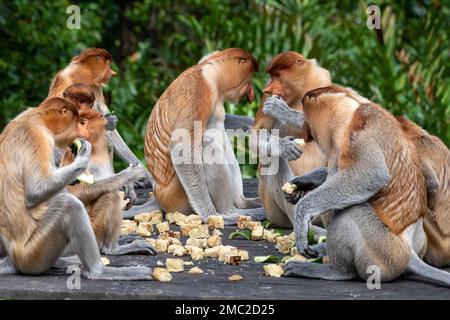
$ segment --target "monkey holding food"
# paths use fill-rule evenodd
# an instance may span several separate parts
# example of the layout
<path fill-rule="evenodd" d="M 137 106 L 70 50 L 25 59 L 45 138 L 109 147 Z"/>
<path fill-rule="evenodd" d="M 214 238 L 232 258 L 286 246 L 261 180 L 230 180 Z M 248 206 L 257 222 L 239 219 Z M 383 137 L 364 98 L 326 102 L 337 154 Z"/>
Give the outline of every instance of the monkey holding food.
<path fill-rule="evenodd" d="M 328 161 L 328 176 L 321 182 L 316 182 L 315 188 L 300 199 L 296 207 L 295 224 L 296 242 L 299 252 L 306 255 L 314 254 L 308 246 L 307 236 L 309 219 L 326 212 L 331 216 L 327 229 L 327 239 L 326 252 L 332 263 L 327 265 L 308 263 L 289 262 L 285 268 L 287 276 L 304 277 L 332 280 L 345 280 L 357 277 L 367 280 L 369 267 L 374 265 L 380 267 L 381 281 L 391 281 L 407 271 L 415 273 L 426 279 L 450 286 L 450 273 L 432 267 L 421 260 L 426 251 L 427 240 L 423 225 L 424 215 L 428 212 L 426 182 L 418 150 L 413 142 L 405 136 L 397 119 L 386 110 L 362 98 L 350 89 L 331 85 L 308 92 L 302 100 L 304 116 L 311 137 L 319 146 Z M 307 178 L 320 168 L 305 175 L 291 180 L 297 187 L 294 194 L 312 187 Z M 284 101 L 272 99 L 271 108 L 279 108 L 279 115 L 295 112 Z M 288 195 L 288 199 L 292 200 L 292 195 Z"/>
<path fill-rule="evenodd" d="M 84 89 L 73 86 L 70 93 L 67 89 L 73 85 L 77 85 L 81 84 L 90 87 L 93 91 L 94 102 L 93 105 L 94 109 L 102 113 L 113 125 L 117 120 L 114 115 L 111 115 L 109 110 L 105 103 L 102 86 L 108 83 L 111 77 L 117 74 L 111 67 L 112 57 L 110 53 L 104 49 L 98 48 L 88 48 L 73 58 L 69 65 L 57 73 L 50 86 L 48 97 L 65 97 L 70 99 L 71 95 L 75 98 Z M 97 157 L 97 165 L 101 170 L 104 175 L 114 176 L 113 159 L 113 151 L 124 161 L 128 164 L 135 166 L 141 163 L 128 147 L 114 127 L 106 132 L 106 142 L 101 153 L 102 157 Z M 135 182 L 125 186 L 126 197 L 130 200 L 127 206 L 128 210 L 135 202 L 137 197 L 134 189 L 134 185 L 141 185 L 141 183 Z M 147 173 L 147 180 L 151 183 L 152 177 Z"/>
<path fill-rule="evenodd" d="M 103 254 L 118 254 L 141 253 L 152 254 L 156 253 L 148 241 L 131 237 L 129 243 L 118 244 L 122 222 L 122 215 L 121 196 L 119 190 L 123 186 L 145 178 L 146 170 L 141 166 L 132 166 L 118 174 L 110 175 L 109 171 L 105 172 L 103 164 L 108 154 L 106 129 L 114 129 L 115 125 L 108 122 L 112 119 L 106 118 L 99 112 L 91 108 L 94 101 L 92 87 L 77 83 L 65 89 L 63 96 L 77 105 L 80 115 L 80 125 L 84 130 L 83 137 L 92 144 L 92 155 L 87 169 L 93 178 L 91 183 L 82 182 L 69 186 L 68 190 L 84 203 L 88 212 L 100 250 Z M 61 162 L 61 166 L 66 166 L 73 162 L 76 156 L 76 150 L 67 149 Z"/>
<path fill-rule="evenodd" d="M 119 280 L 151 280 L 151 269 L 147 267 L 132 267 L 114 268 L 103 265 L 94 232 L 86 210 L 82 202 L 66 191 L 66 187 L 86 170 L 91 157 L 91 143 L 84 141 L 74 161 L 66 167 L 57 168 L 54 157 L 55 147 L 64 148 L 70 145 L 74 139 L 85 134 L 84 128 L 80 127 L 80 117 L 76 106 L 68 100 L 61 98 L 48 98 L 38 108 L 31 108 L 16 117 L 4 130 L 0 137 L 0 222 L 0 244 L 7 256 L 0 260 L 0 274 L 14 274 L 18 272 L 35 275 L 44 273 L 54 265 L 67 246 L 80 258 L 83 269 L 82 275 L 90 279 Z"/>
<path fill-rule="evenodd" d="M 310 140 L 305 129 L 298 127 L 298 123 L 303 121 L 303 113 L 288 114 L 293 118 L 283 117 L 283 121 L 278 120 L 275 108 L 274 115 L 270 114 L 270 103 L 263 103 L 273 95 L 286 100 L 294 110 L 302 111 L 302 98 L 307 91 L 320 87 L 331 84 L 331 77 L 328 71 L 318 66 L 314 59 L 307 59 L 298 53 L 290 51 L 277 54 L 269 63 L 266 68 L 266 72 L 270 75 L 271 79 L 264 89 L 264 95 L 256 115 L 253 127 L 257 134 L 252 135 L 250 147 L 255 153 L 259 149 L 280 150 L 279 154 L 270 153 L 266 159 L 260 157 L 260 163 L 265 162 L 266 167 L 276 162 L 278 170 L 264 174 L 261 169 L 261 163 L 259 169 L 259 194 L 269 220 L 279 227 L 292 228 L 294 220 L 294 206 L 285 199 L 282 189 L 283 185 L 297 175 L 301 175 L 315 168 L 323 167 L 326 163 L 323 155 L 315 142 Z M 268 131 L 273 129 L 279 130 L 279 137 L 268 134 L 265 140 L 260 133 L 264 130 Z M 315 226 L 311 225 L 317 238 L 324 234 L 324 230 Z M 307 144 L 297 145 L 295 137 L 302 139 Z M 264 153 L 259 152 L 259 156 L 264 158 Z"/>

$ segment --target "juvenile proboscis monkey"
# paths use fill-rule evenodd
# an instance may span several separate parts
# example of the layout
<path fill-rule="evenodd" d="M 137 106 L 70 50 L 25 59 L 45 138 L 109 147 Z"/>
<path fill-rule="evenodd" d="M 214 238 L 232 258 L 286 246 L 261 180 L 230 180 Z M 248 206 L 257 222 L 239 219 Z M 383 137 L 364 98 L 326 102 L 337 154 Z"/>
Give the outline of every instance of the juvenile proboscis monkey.
<path fill-rule="evenodd" d="M 85 134 L 79 126 L 79 115 L 75 105 L 63 98 L 51 98 L 46 100 L 37 108 L 28 109 L 13 120 L 4 130 L 0 137 L 0 222 L 0 242 L 7 255 L 0 262 L 0 274 L 13 274 L 17 272 L 36 275 L 44 273 L 53 266 L 66 247 L 79 256 L 82 263 L 83 275 L 90 279 L 121 280 L 151 280 L 151 269 L 147 267 L 134 267 L 114 268 L 103 265 L 93 229 L 83 203 L 77 198 L 66 191 L 66 187 L 72 182 L 87 168 L 91 153 L 91 146 L 89 142 L 84 141 L 73 163 L 63 168 L 57 168 L 54 159 L 54 147 L 64 148 L 72 143 L 75 138 Z"/>
<path fill-rule="evenodd" d="M 228 101 L 236 103 L 247 94 L 250 101 L 255 97 L 251 82 L 253 73 L 258 69 L 257 62 L 251 54 L 241 49 L 232 48 L 210 54 L 200 60 L 198 64 L 188 69 L 175 79 L 162 95 L 154 107 L 149 119 L 145 139 L 145 154 L 148 167 L 155 180 L 154 191 L 156 201 L 166 212 L 179 211 L 187 214 L 195 211 L 205 221 L 209 215 L 218 214 L 223 215 L 227 224 L 236 223 L 237 213 L 252 216 L 257 219 L 263 219 L 265 215 L 257 200 L 244 198 L 240 168 L 224 128 L 225 111 L 223 102 Z"/>
<path fill-rule="evenodd" d="M 107 156 L 107 137 L 105 132 L 108 127 L 113 128 L 101 113 L 91 108 L 88 102 L 90 95 L 89 87 L 77 84 L 66 89 L 63 95 L 79 106 L 80 124 L 86 134 L 82 136 L 92 144 L 92 154 L 87 171 L 95 177 L 95 181 L 92 185 L 81 182 L 68 187 L 69 192 L 82 201 L 86 208 L 90 218 L 101 253 L 112 255 L 117 254 L 141 253 L 156 254 L 149 242 L 142 239 L 126 244 L 118 244 L 122 222 L 122 201 L 119 189 L 126 184 L 145 178 L 146 170 L 141 166 L 132 166 L 115 175 L 103 177 L 101 172 L 103 159 Z M 75 155 L 68 147 L 60 166 L 70 165 L 75 160 Z"/>
<path fill-rule="evenodd" d="M 430 211 L 425 214 L 424 221 L 424 227 L 427 238 L 427 249 L 424 258 L 428 263 L 437 267 L 441 267 L 450 266 L 450 152 L 446 145 L 437 137 L 430 134 L 414 123 L 403 117 L 397 117 L 400 124 L 407 137 L 413 141 L 419 152 L 423 171 L 427 182 L 428 200 L 428 206 Z"/>
<path fill-rule="evenodd" d="M 111 68 L 110 64 L 112 60 L 111 54 L 104 49 L 98 48 L 89 48 L 74 57 L 69 65 L 58 73 L 53 80 L 50 87 L 48 97 L 62 97 L 65 90 L 73 84 L 79 83 L 93 87 L 95 100 L 94 108 L 106 117 L 112 117 L 108 108 L 105 103 L 102 86 L 108 82 L 112 76 L 117 75 Z M 105 177 L 114 175 L 113 160 L 113 151 L 124 161 L 129 164 L 134 166 L 140 163 L 138 159 L 129 148 L 116 130 L 110 130 L 106 132 L 108 144 L 105 145 L 105 152 L 101 153 L 105 156 L 101 159 L 101 173 Z M 133 182 L 125 187 L 126 196 L 130 201 L 127 206 L 127 210 L 135 203 L 136 195 Z M 146 179 L 152 182 L 152 177 L 148 174 Z M 142 185 L 137 182 L 136 185 Z"/>
<path fill-rule="evenodd" d="M 274 174 L 260 174 L 259 181 L 259 195 L 266 211 L 267 218 L 279 227 L 292 228 L 294 213 L 294 206 L 286 201 L 281 189 L 284 183 L 290 180 L 295 176 L 303 174 L 311 170 L 325 165 L 324 158 L 314 141 L 310 142 L 303 128 L 298 128 L 298 122 L 303 119 L 285 118 L 282 122 L 276 118 L 278 109 L 271 107 L 272 95 L 281 97 L 295 110 L 302 111 L 302 98 L 307 91 L 331 84 L 330 72 L 318 66 L 315 60 L 306 58 L 296 52 L 288 51 L 279 54 L 273 58 L 266 68 L 266 72 L 270 74 L 271 80 L 264 89 L 264 96 L 256 115 L 253 128 L 259 131 L 264 130 L 278 129 L 280 138 L 269 134 L 267 140 L 252 136 L 251 147 L 256 153 L 257 148 L 267 148 L 270 144 L 272 151 L 276 149 L 275 144 L 279 145 L 280 155 L 270 154 L 267 159 L 262 159 L 268 167 L 274 161 L 278 162 L 278 171 Z M 303 153 L 298 149 L 292 137 L 301 138 L 308 142 L 303 149 Z M 318 228 L 315 228 L 317 235 L 321 234 Z"/>
<path fill-rule="evenodd" d="M 428 211 L 426 184 L 418 151 L 413 142 L 405 136 L 397 119 L 386 110 L 375 104 L 365 102 L 352 90 L 333 85 L 313 90 L 306 94 L 303 100 L 304 119 L 307 123 L 311 136 L 317 143 L 328 161 L 329 175 L 322 184 L 302 197 L 296 206 L 295 223 L 296 242 L 299 252 L 307 255 L 311 253 L 307 241 L 308 225 L 311 218 L 326 212 L 329 216 L 326 251 L 332 263 L 324 264 L 290 262 L 285 266 L 286 275 L 333 280 L 344 280 L 358 277 L 366 280 L 373 272 L 373 268 L 378 268 L 381 282 L 390 281 L 409 271 L 435 282 L 450 286 L 450 273 L 429 266 L 421 260 L 426 251 L 427 241 L 423 226 L 424 214 Z M 291 180 L 297 187 L 295 194 L 311 188 L 307 177 L 315 172 Z M 291 111 L 281 99 L 275 105 L 281 109 L 280 114 Z"/>

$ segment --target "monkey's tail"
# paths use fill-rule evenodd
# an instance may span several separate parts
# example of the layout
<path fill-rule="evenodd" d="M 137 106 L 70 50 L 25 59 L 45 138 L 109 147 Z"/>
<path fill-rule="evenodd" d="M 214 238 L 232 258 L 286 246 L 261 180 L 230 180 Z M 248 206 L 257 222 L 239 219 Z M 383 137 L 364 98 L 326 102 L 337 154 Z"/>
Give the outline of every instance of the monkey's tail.
<path fill-rule="evenodd" d="M 444 285 L 450 288 L 450 273 L 431 266 L 427 264 L 417 256 L 416 252 L 412 248 L 410 251 L 410 259 L 408 267 L 408 271 L 409 271 L 433 282 Z"/>

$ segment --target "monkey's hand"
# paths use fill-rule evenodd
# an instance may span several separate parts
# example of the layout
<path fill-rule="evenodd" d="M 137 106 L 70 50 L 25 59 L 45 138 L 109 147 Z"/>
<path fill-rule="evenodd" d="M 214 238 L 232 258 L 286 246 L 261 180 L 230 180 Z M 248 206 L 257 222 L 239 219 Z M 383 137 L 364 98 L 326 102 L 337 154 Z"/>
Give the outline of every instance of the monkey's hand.
<path fill-rule="evenodd" d="M 127 204 L 126 205 L 125 210 L 128 210 L 135 204 L 137 197 L 134 187 L 134 185 L 135 184 L 131 183 L 124 186 L 124 191 L 125 195 L 124 200 L 129 200 Z"/>
<path fill-rule="evenodd" d="M 80 173 L 87 169 L 88 163 L 90 161 L 91 157 L 92 150 L 92 146 L 89 141 L 82 139 L 80 139 L 81 143 L 81 146 L 77 153 L 74 163 L 80 170 L 81 171 Z"/>
<path fill-rule="evenodd" d="M 104 116 L 106 120 L 107 121 L 105 126 L 106 130 L 111 131 L 115 130 L 117 126 L 118 120 L 117 116 L 113 114 L 109 113 Z"/>
<path fill-rule="evenodd" d="M 291 136 L 286 136 L 288 137 L 281 138 L 277 141 L 279 141 L 279 156 L 287 160 L 288 161 L 292 161 L 297 159 L 301 157 L 302 153 L 302 151 L 298 145 L 294 140 L 295 140 L 295 138 Z M 272 150 L 269 151 L 272 153 Z"/>
<path fill-rule="evenodd" d="M 295 185 L 295 190 L 289 193 L 288 192 L 284 192 L 286 200 L 291 203 L 295 204 L 308 192 L 315 189 L 321 185 L 326 181 L 328 174 L 328 170 L 327 167 L 317 168 L 301 176 L 296 177 L 289 181 L 290 184 Z"/>
<path fill-rule="evenodd" d="M 294 216 L 294 228 L 295 232 L 297 249 L 300 254 L 308 258 L 317 258 L 319 253 L 310 248 L 308 241 L 308 237 L 310 222 L 310 217 L 304 214 L 304 209 L 302 206 L 303 201 L 302 201 L 297 205 Z"/>
<path fill-rule="evenodd" d="M 146 175 L 145 179 L 142 179 L 138 181 L 135 181 L 134 184 L 135 188 L 140 188 L 145 189 L 143 188 L 148 188 L 152 187 L 152 180 L 149 172 L 147 172 Z"/>
<path fill-rule="evenodd" d="M 124 170 L 127 177 L 129 183 L 124 186 L 125 190 L 125 200 L 129 199 L 130 200 L 127 204 L 125 210 L 129 209 L 135 204 L 137 197 L 135 190 L 135 182 L 143 179 L 147 176 L 147 172 L 145 168 L 143 166 L 139 165 L 133 165 L 128 168 Z"/>
<path fill-rule="evenodd" d="M 271 96 L 266 99 L 263 106 L 263 113 L 276 119 L 284 123 L 294 127 L 302 128 L 304 124 L 304 114 L 295 110 L 291 109 L 287 104 L 281 97 L 277 96 Z"/>

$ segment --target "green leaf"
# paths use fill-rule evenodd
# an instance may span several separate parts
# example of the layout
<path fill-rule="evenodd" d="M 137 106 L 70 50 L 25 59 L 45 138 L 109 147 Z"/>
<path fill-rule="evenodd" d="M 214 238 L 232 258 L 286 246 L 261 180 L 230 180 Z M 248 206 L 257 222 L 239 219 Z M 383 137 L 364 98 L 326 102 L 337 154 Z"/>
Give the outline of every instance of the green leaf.
<path fill-rule="evenodd" d="M 279 257 L 271 255 L 267 255 L 269 256 L 255 256 L 254 259 L 253 259 L 255 263 L 277 263 L 279 261 Z"/>
<path fill-rule="evenodd" d="M 314 231 L 313 229 L 309 229 L 308 232 L 308 242 L 309 244 L 313 244 L 314 242 Z"/>
<path fill-rule="evenodd" d="M 283 229 L 276 229 L 275 228 L 274 233 L 279 235 L 280 236 L 284 236 L 285 234 Z"/>
<path fill-rule="evenodd" d="M 315 263 L 319 263 L 322 264 L 323 262 L 323 257 L 324 256 L 312 259 L 307 259 L 307 262 Z"/>
<path fill-rule="evenodd" d="M 247 240 L 251 240 L 251 231 L 249 230 L 237 230 L 234 232 L 230 233 L 228 239 L 232 240 L 237 238 L 238 237 L 243 237 Z"/>
<path fill-rule="evenodd" d="M 267 229 L 272 225 L 272 222 L 269 220 L 265 220 L 261 223 L 264 228 Z"/>

